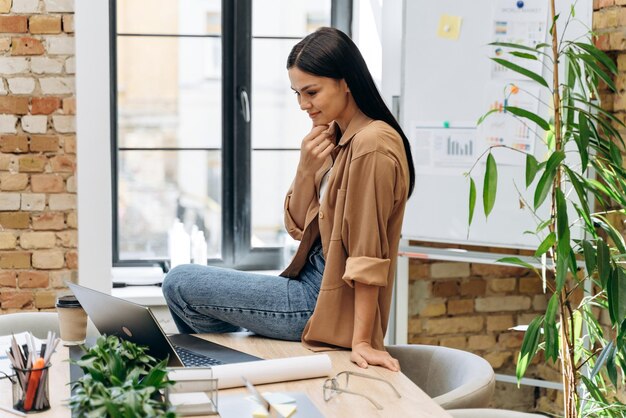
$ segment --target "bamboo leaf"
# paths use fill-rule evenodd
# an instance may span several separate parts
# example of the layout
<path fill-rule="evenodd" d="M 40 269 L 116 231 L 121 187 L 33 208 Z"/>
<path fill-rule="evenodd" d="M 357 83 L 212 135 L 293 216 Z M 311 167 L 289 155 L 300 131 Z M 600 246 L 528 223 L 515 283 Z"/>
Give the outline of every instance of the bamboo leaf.
<path fill-rule="evenodd" d="M 489 215 L 493 208 L 495 201 L 497 189 L 497 168 L 495 160 L 491 152 L 488 156 L 486 164 L 486 170 L 484 178 L 483 195 L 483 203 L 485 216 Z"/>
<path fill-rule="evenodd" d="M 488 116 L 496 112 L 498 112 L 498 109 L 491 109 L 479 118 L 477 122 L 477 126 L 481 124 Z"/>
<path fill-rule="evenodd" d="M 594 73 L 604 81 L 608 85 L 611 90 L 616 91 L 616 87 L 611 77 L 602 70 L 597 64 L 594 60 L 592 55 L 588 54 L 573 54 L 574 56 L 583 60 L 586 65 L 584 66 Z"/>
<path fill-rule="evenodd" d="M 614 74 L 617 74 L 618 70 L 616 65 L 610 57 L 602 51 L 597 48 L 592 44 L 588 44 L 576 42 L 574 44 L 579 48 L 585 51 L 594 57 L 598 61 L 600 62 L 608 69 Z"/>
<path fill-rule="evenodd" d="M 508 53 L 519 58 L 531 60 L 537 60 L 538 58 L 534 55 L 526 53 L 524 53 L 516 51 L 512 51 Z"/>
<path fill-rule="evenodd" d="M 609 142 L 609 146 L 611 161 L 616 165 L 619 167 L 622 166 L 622 157 L 621 152 L 617 145 L 613 142 L 611 142 L 613 141 Z"/>
<path fill-rule="evenodd" d="M 532 270 L 536 269 L 530 264 L 522 260 L 517 257 L 504 257 L 497 260 L 496 261 L 496 262 L 501 263 L 512 264 L 527 268 Z"/>
<path fill-rule="evenodd" d="M 558 359 L 559 351 L 559 340 L 558 331 L 556 325 L 556 317 L 559 301 L 558 294 L 554 293 L 550 299 L 546 311 L 545 316 L 544 327 L 543 325 L 544 332 L 545 346 L 546 358 L 550 359 L 554 362 Z"/>
<path fill-rule="evenodd" d="M 589 211 L 590 213 L 587 201 L 587 196 L 584 190 L 583 184 L 579 181 L 579 175 L 571 170 L 567 165 L 563 165 L 563 168 L 575 191 L 580 203 L 582 208 L 588 215 Z"/>
<path fill-rule="evenodd" d="M 497 58 L 489 58 L 499 64 L 511 70 L 527 77 L 537 82 L 543 86 L 549 88 L 548 84 L 542 76 L 536 73 L 526 69 L 520 66 L 503 59 Z"/>
<path fill-rule="evenodd" d="M 623 237 L 620 232 L 615 229 L 608 221 L 604 216 L 597 215 L 592 218 L 609 236 L 613 242 L 615 246 L 621 254 L 626 254 L 626 245 Z"/>
<path fill-rule="evenodd" d="M 599 238 L 596 243 L 597 251 L 597 263 L 598 273 L 600 280 L 603 289 L 606 289 L 607 285 L 610 275 L 611 271 L 610 260 L 610 255 L 608 246 L 603 239 Z"/>
<path fill-rule="evenodd" d="M 577 144 L 581 159 L 582 169 L 583 173 L 587 169 L 588 163 L 588 150 L 589 144 L 590 132 L 587 119 L 584 113 L 579 113 L 579 121 L 578 125 L 579 129 L 579 141 L 577 141 Z"/>
<path fill-rule="evenodd" d="M 540 336 L 540 331 L 543 321 L 543 316 L 538 316 L 531 321 L 525 333 L 524 337 L 518 358 L 518 363 L 516 369 L 516 374 L 518 382 L 518 388 L 521 379 L 524 375 L 527 368 L 530 362 L 534 357 L 538 348 Z"/>
<path fill-rule="evenodd" d="M 612 325 L 619 325 L 623 322 L 626 317 L 626 275 L 623 269 L 618 267 L 612 271 L 607 288 L 607 296 L 609 307 L 609 312 L 611 315 Z"/>
<path fill-rule="evenodd" d="M 558 165 L 564 160 L 565 154 L 561 151 L 557 151 L 552 154 L 548 160 L 544 171 L 537 185 L 534 197 L 534 208 L 537 209 L 543 202 L 551 189 Z"/>
<path fill-rule="evenodd" d="M 592 379 L 599 373 L 609 355 L 611 355 L 614 350 L 614 346 L 613 341 L 610 341 L 603 349 L 599 355 L 589 377 Z"/>
<path fill-rule="evenodd" d="M 493 42 L 488 44 L 488 45 L 493 46 L 499 46 L 514 49 L 529 51 L 535 53 L 539 52 L 534 48 L 519 44 L 502 42 Z"/>
<path fill-rule="evenodd" d="M 476 200 L 476 189 L 474 180 L 470 176 L 470 183 L 469 204 L 469 214 L 468 225 L 471 225 L 473 218 Z"/>
<path fill-rule="evenodd" d="M 542 118 L 534 113 L 533 113 L 522 108 L 511 106 L 506 106 L 505 111 L 512 113 L 517 116 L 527 119 L 535 123 L 545 131 L 550 131 L 550 126 L 547 121 Z"/>
<path fill-rule="evenodd" d="M 526 154 L 526 169 L 525 173 L 526 181 L 526 187 L 528 188 L 534 179 L 539 169 L 539 165 L 535 157 L 531 154 Z"/>
<path fill-rule="evenodd" d="M 568 266 L 570 258 L 571 249 L 568 236 L 567 238 L 560 239 L 557 243 L 556 277 L 555 276 L 556 287 L 556 291 L 559 292 L 561 291 L 564 285 L 567 274 Z"/>
<path fill-rule="evenodd" d="M 556 192 L 556 206 L 557 228 L 557 236 L 559 240 L 565 239 L 569 240 L 570 234 L 566 200 L 564 195 L 561 189 L 557 187 Z"/>
<path fill-rule="evenodd" d="M 535 253 L 535 257 L 539 257 L 545 253 L 553 246 L 556 241 L 556 236 L 553 232 L 549 233 L 539 246 Z"/>
<path fill-rule="evenodd" d="M 596 252 L 591 242 L 587 240 L 583 240 L 582 244 L 587 274 L 591 276 L 595 270 L 596 266 Z"/>

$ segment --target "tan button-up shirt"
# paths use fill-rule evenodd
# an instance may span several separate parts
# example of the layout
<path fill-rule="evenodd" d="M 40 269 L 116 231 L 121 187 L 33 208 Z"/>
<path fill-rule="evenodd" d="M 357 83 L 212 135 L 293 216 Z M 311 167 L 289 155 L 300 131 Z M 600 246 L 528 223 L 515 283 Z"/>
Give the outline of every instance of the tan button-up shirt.
<path fill-rule="evenodd" d="M 321 236 L 325 265 L 320 292 L 314 312 L 303 331 L 302 342 L 308 348 L 319 351 L 340 347 L 351 348 L 353 332 L 355 304 L 354 281 L 370 285 L 380 286 L 376 315 L 372 331 L 372 347 L 383 350 L 383 340 L 388 323 L 396 261 L 403 217 L 409 186 L 409 171 L 402 137 L 384 121 L 375 121 L 359 112 L 350 122 L 332 154 L 315 176 L 315 198 L 309 203 L 304 226 L 296 224 L 289 212 L 289 201 L 293 192 L 293 187 L 288 191 L 285 202 L 285 222 L 288 233 L 295 239 L 301 241 L 293 260 L 281 275 L 295 278 L 306 263 L 307 254 L 317 239 Z M 333 168 L 321 206 L 318 198 L 321 179 L 332 164 Z"/>

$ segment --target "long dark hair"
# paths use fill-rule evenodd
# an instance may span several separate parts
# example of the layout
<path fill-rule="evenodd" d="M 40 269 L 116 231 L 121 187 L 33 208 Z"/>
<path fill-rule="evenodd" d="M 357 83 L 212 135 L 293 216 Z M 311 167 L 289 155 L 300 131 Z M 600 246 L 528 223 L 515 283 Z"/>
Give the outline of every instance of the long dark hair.
<path fill-rule="evenodd" d="M 318 76 L 336 79 L 344 79 L 359 109 L 371 119 L 384 121 L 396 130 L 402 138 L 408 163 L 410 180 L 409 187 L 409 197 L 412 193 L 415 181 L 415 173 L 409 141 L 398 123 L 384 102 L 361 54 L 354 42 L 344 33 L 334 28 L 323 27 L 310 34 L 292 48 L 287 60 L 287 70 L 295 66 L 305 72 Z"/>

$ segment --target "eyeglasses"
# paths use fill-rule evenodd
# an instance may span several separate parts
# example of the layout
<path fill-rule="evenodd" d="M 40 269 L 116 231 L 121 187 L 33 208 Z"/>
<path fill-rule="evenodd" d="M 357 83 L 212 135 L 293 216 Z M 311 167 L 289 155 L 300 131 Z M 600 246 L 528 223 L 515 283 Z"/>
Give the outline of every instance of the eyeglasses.
<path fill-rule="evenodd" d="M 367 395 L 353 391 L 348 390 L 349 377 L 353 376 L 376 380 L 383 382 L 389 386 L 394 392 L 398 398 L 402 398 L 400 394 L 391 383 L 383 379 L 356 372 L 346 371 L 342 371 L 332 378 L 324 380 L 323 391 L 324 400 L 327 402 L 336 395 L 340 393 L 347 393 L 363 397 L 370 401 L 378 410 L 382 410 L 384 408 L 371 397 Z"/>

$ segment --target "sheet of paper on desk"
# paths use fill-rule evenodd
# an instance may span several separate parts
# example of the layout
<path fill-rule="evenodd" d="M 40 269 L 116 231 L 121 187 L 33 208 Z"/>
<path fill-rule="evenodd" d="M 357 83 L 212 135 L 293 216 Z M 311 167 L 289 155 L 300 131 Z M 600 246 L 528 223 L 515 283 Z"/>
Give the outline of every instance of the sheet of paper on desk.
<path fill-rule="evenodd" d="M 218 378 L 218 389 L 238 387 L 244 386 L 242 376 L 254 384 L 261 384 L 306 379 L 327 376 L 331 374 L 332 366 L 329 356 L 325 354 L 314 355 L 240 363 L 218 365 L 206 370 L 206 376 L 202 376 L 203 371 L 196 369 L 185 370 L 184 368 L 169 372 L 169 378 L 173 380 L 189 380 L 207 378 Z"/>
<path fill-rule="evenodd" d="M 7 352 L 11 346 L 11 342 L 13 335 L 4 335 L 0 337 L 0 372 L 2 372 L 10 375 L 14 374 L 11 368 L 11 364 L 7 356 Z M 14 334 L 15 337 L 18 344 L 21 345 L 26 343 L 26 336 L 30 333 L 26 332 L 21 332 L 23 333 Z M 37 352 L 41 349 L 41 345 L 43 341 L 35 337 L 34 339 Z"/>

